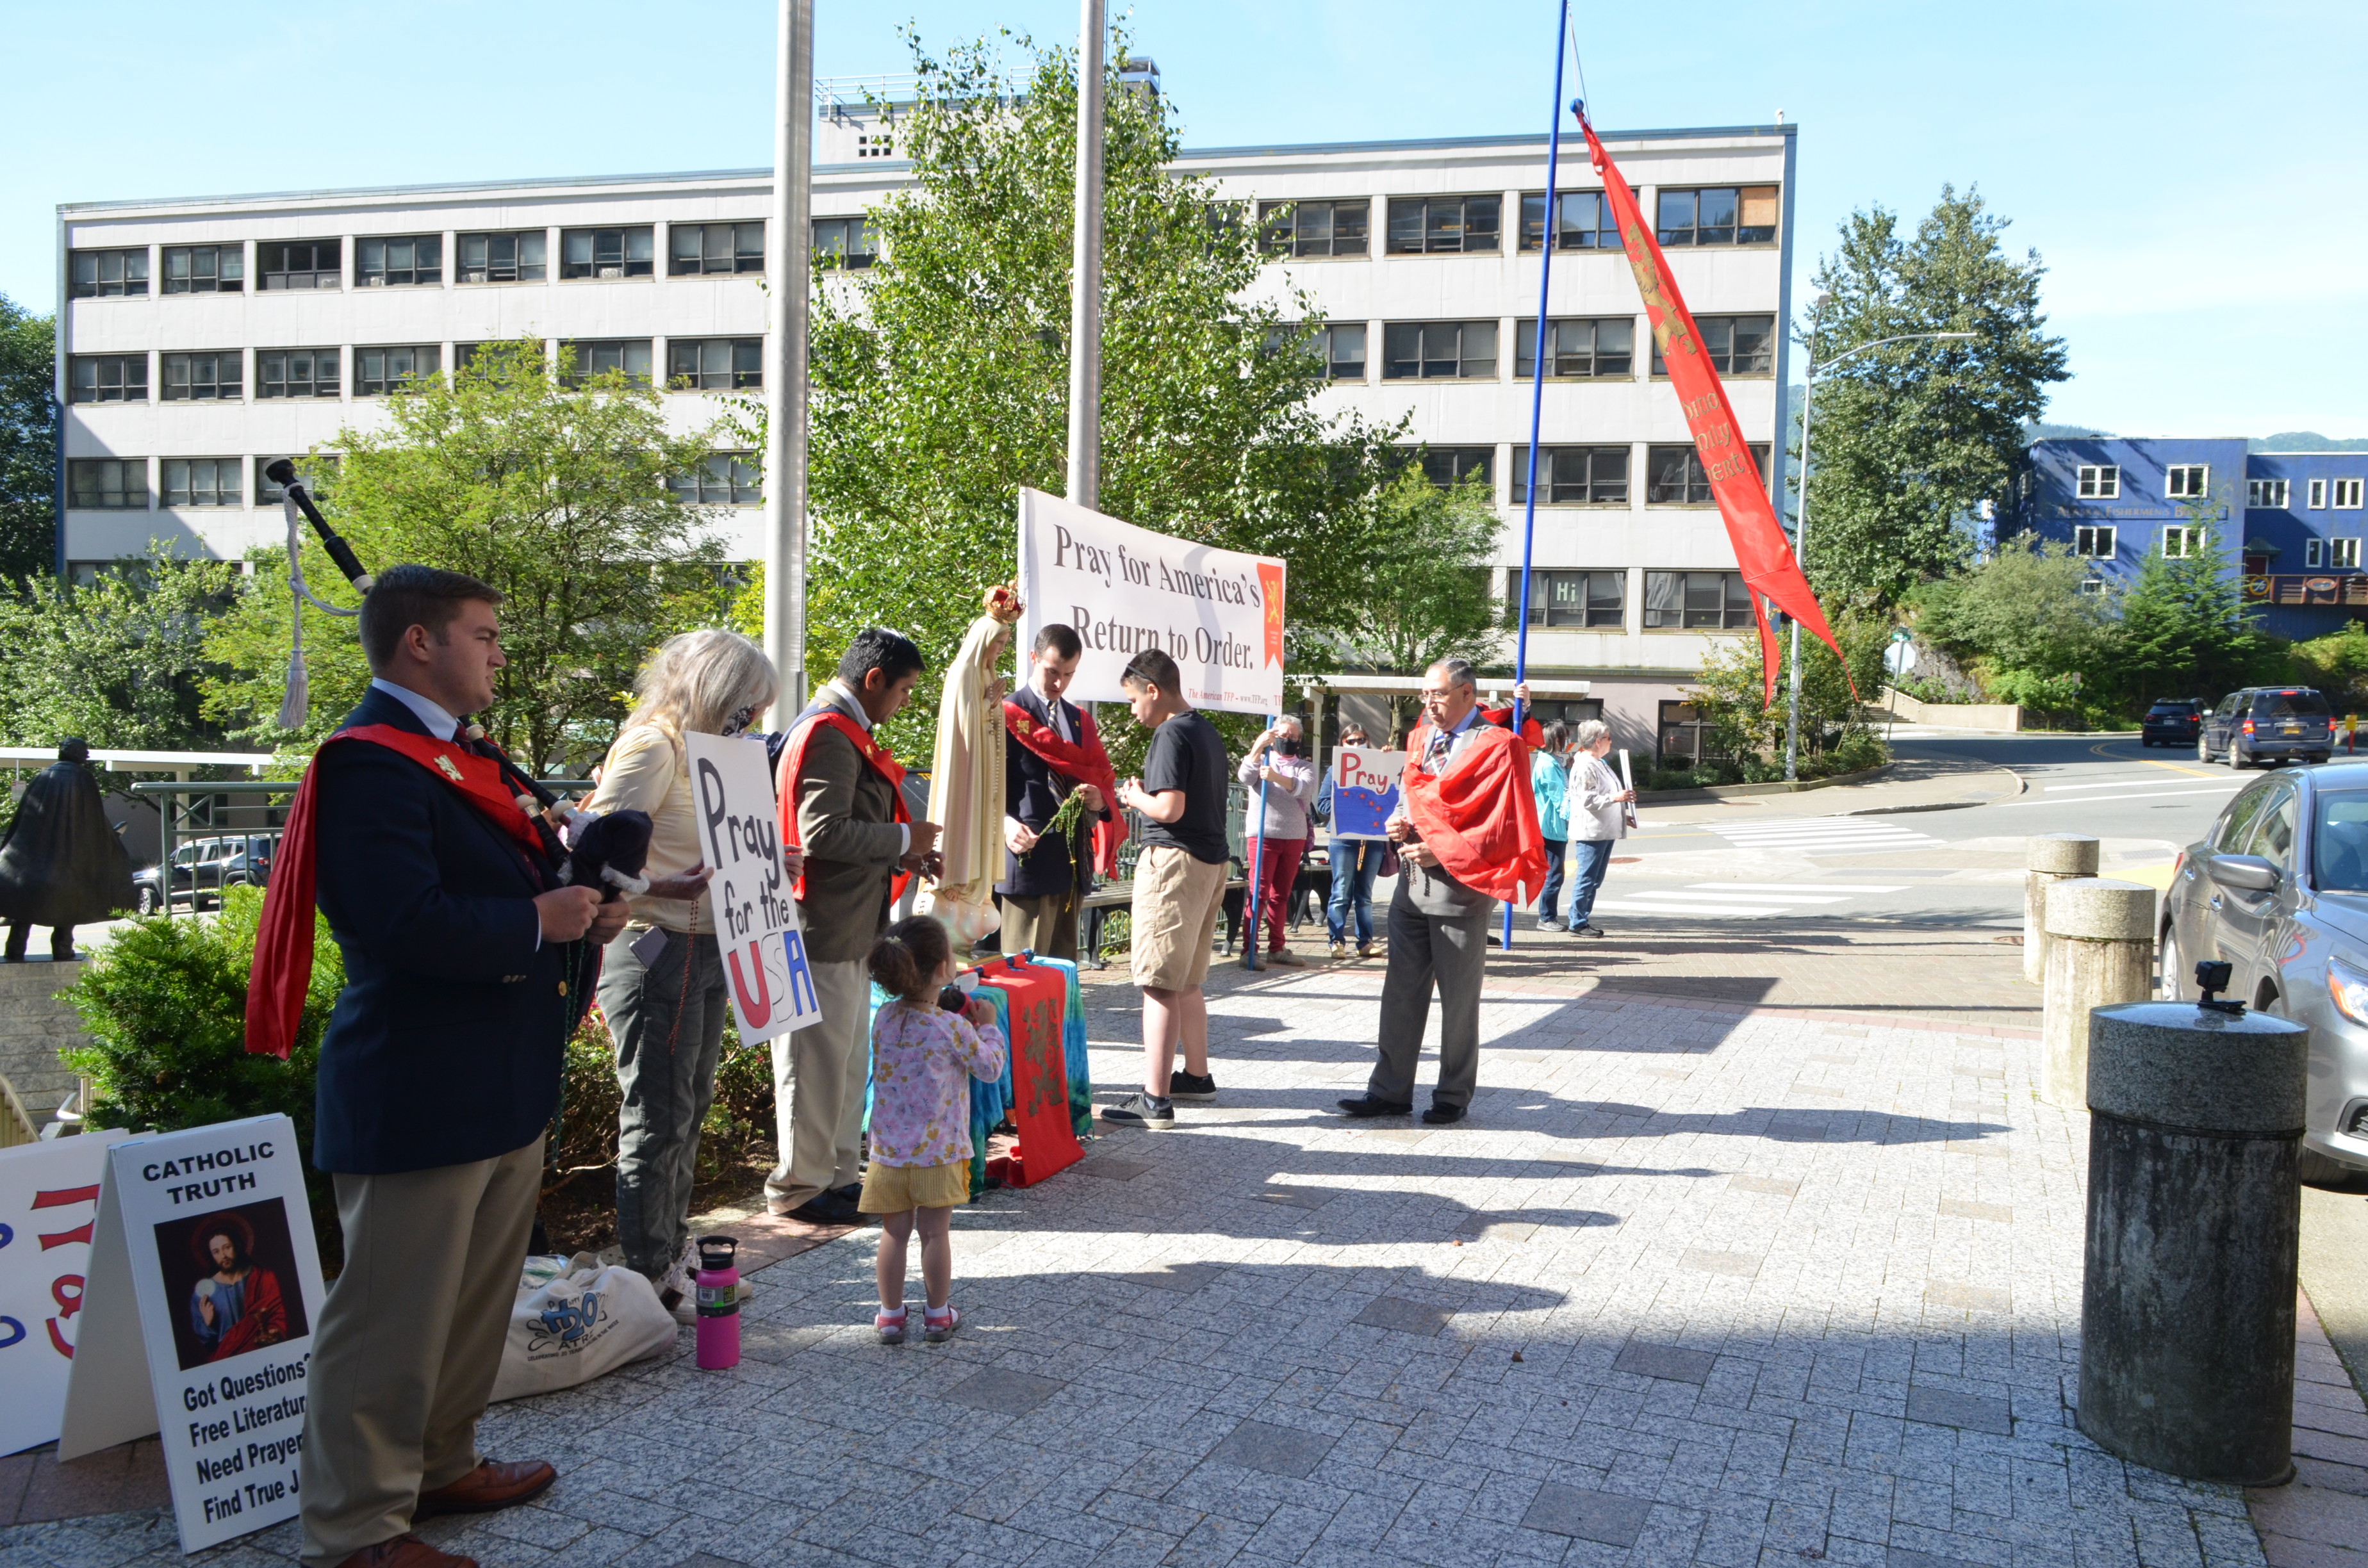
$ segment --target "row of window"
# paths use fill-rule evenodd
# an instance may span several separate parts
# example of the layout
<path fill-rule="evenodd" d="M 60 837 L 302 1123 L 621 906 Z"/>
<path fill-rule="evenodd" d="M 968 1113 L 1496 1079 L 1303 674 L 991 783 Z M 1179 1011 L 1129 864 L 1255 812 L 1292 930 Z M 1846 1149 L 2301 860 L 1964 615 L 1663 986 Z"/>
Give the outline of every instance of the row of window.
<path fill-rule="evenodd" d="M 246 505 L 243 483 L 249 460 L 233 456 L 158 459 L 161 504 L 166 507 L 241 507 Z M 153 505 L 148 458 L 70 460 L 68 466 L 69 506 L 75 509 L 146 511 Z M 721 452 L 710 455 L 700 469 L 668 481 L 675 496 L 688 504 L 716 506 L 757 506 L 763 503 L 754 453 Z M 285 493 L 265 472 L 279 457 L 267 455 L 252 458 L 253 485 L 258 505 L 279 505 Z M 336 458 L 290 454 L 308 476 L 324 467 L 334 472 Z"/>
<path fill-rule="evenodd" d="M 2113 525 L 2078 525 L 2073 530 L 2074 554 L 2088 559 L 2112 560 L 2118 552 L 2118 527 Z M 2184 559 L 2204 555 L 2208 543 L 2208 529 L 2199 525 L 2169 525 L 2161 529 L 2161 551 L 2167 559 Z"/>
<path fill-rule="evenodd" d="M 1381 380 L 1497 380 L 1500 375 L 1501 321 L 1475 320 L 1382 323 Z M 1554 379 L 1634 380 L 1637 318 L 1625 317 L 1548 319 L 1548 377 Z M 1708 359 L 1723 376 L 1772 376 L 1776 326 L 1772 313 L 1696 318 Z M 1332 381 L 1369 381 L 1369 324 L 1335 322 L 1311 331 L 1306 346 Z M 1535 374 L 1537 324 L 1532 317 L 1515 321 L 1513 374 L 1520 381 Z M 1648 356 L 1651 376 L 1667 376 L 1667 366 L 1656 344 Z M 1278 346 L 1292 332 L 1287 327 L 1277 332 Z"/>
<path fill-rule="evenodd" d="M 666 389 L 677 391 L 724 391 L 762 389 L 762 338 L 666 339 Z M 255 396 L 259 399 L 341 397 L 341 347 L 255 349 Z M 169 352 L 158 356 L 162 401 L 235 401 L 244 394 L 245 350 Z M 150 402 L 150 365 L 147 354 L 72 356 L 69 368 L 69 399 L 75 403 Z M 412 381 L 438 374 L 443 368 L 440 344 L 353 347 L 354 396 L 385 395 Z M 614 369 L 646 385 L 655 366 L 654 339 L 568 340 L 574 354 L 571 385 Z M 484 345 L 464 342 L 454 346 L 455 369 L 466 368 Z"/>
<path fill-rule="evenodd" d="M 765 268 L 765 222 L 760 221 L 666 224 L 668 277 L 759 275 Z M 558 229 L 558 278 L 614 279 L 654 277 L 657 252 L 655 224 Z M 457 283 L 480 284 L 549 281 L 552 230 L 460 233 L 450 237 Z M 352 242 L 352 285 L 357 288 L 441 286 L 446 280 L 447 235 L 420 234 L 356 237 Z M 257 290 L 335 290 L 346 287 L 344 238 L 256 242 L 254 264 Z M 160 293 L 194 294 L 245 291 L 247 276 L 246 243 L 159 246 Z M 71 294 L 75 298 L 141 297 L 150 293 L 152 256 L 148 246 L 74 250 L 70 255 Z M 869 267 L 877 257 L 877 242 L 868 221 L 860 217 L 814 220 L 814 250 L 849 269 Z"/>
<path fill-rule="evenodd" d="M 1648 631 L 1738 631 L 1755 626 L 1749 591 L 1739 571 L 1644 571 L 1642 629 Z M 1628 572 L 1614 569 L 1613 570 L 1531 572 L 1528 618 L 1531 627 L 1617 630 L 1625 627 Z M 1519 614 L 1520 578 L 1518 571 L 1507 574 L 1508 607 Z"/>
<path fill-rule="evenodd" d="M 1539 505 L 1626 506 L 1631 504 L 1632 447 L 1611 446 L 1540 446 L 1537 463 Z M 1648 506 L 1713 506 L 1712 480 L 1694 444 L 1647 445 L 1645 467 L 1644 501 Z M 1472 480 L 1494 485 L 1494 447 L 1436 447 L 1420 449 L 1422 471 L 1433 483 L 1447 486 Z M 1509 504 L 1525 505 L 1529 494 L 1530 448 L 1525 442 L 1509 448 Z M 1748 446 L 1755 476 L 1765 473 L 1770 449 L 1761 442 Z"/>
<path fill-rule="evenodd" d="M 1779 228 L 1779 187 L 1759 186 L 1658 190 L 1656 200 L 1656 237 L 1663 247 L 1718 247 L 1774 244 Z M 1498 193 L 1386 198 L 1384 251 L 1389 255 L 1493 254 L 1501 251 L 1503 196 Z M 1281 257 L 1364 257 L 1370 250 L 1372 198 L 1258 202 L 1259 244 L 1267 255 Z M 1555 203 L 1554 246 L 1559 250 L 1619 251 L 1622 247 L 1611 203 L 1603 191 L 1561 191 Z M 1523 253 L 1542 250 L 1546 243 L 1548 199 L 1543 191 L 1521 194 L 1517 245 Z"/>
<path fill-rule="evenodd" d="M 2314 478 L 2306 481 L 2306 510 L 2362 508 L 2363 479 L 2357 477 Z M 2076 477 L 2077 494 L 2080 499 L 2117 500 L 2123 496 L 2123 479 L 2120 465 L 2078 465 Z M 2204 464 L 2169 465 L 2164 472 L 2166 499 L 2206 499 L 2210 494 L 2210 465 Z M 2284 478 L 2257 478 L 2247 480 L 2247 507 L 2261 509 L 2289 509 L 2291 503 L 2291 482 Z"/>

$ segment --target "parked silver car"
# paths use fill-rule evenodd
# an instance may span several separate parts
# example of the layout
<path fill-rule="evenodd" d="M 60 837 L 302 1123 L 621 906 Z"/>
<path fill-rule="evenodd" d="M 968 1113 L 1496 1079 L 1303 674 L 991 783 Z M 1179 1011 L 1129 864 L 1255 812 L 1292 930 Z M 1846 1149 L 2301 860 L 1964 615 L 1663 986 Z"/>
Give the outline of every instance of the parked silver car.
<path fill-rule="evenodd" d="M 2180 851 L 2162 908 L 2158 971 L 2165 997 L 2194 997 L 2193 966 L 2200 960 L 2222 960 L 2233 966 L 2229 997 L 2308 1025 L 2313 1031 L 2303 1174 L 2308 1181 L 2334 1181 L 2368 1168 L 2368 761 L 2281 771 L 2247 787 L 2222 812 L 2207 836 Z"/>

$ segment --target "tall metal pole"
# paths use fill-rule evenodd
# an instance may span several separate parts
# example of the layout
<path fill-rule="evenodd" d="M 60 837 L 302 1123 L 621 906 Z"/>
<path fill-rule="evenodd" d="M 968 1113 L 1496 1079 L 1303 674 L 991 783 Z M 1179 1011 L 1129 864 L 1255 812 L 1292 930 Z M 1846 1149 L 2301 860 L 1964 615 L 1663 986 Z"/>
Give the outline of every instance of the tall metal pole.
<path fill-rule="evenodd" d="M 1066 494 L 1071 503 L 1091 509 L 1098 506 L 1100 370 L 1101 278 L 1106 0 L 1082 0 L 1078 55 L 1070 376 L 1067 437 Z"/>
<path fill-rule="evenodd" d="M 1811 347 L 1804 362 L 1802 460 L 1800 470 L 1800 494 L 1796 515 L 1794 556 L 1805 577 L 1805 544 L 1809 470 L 1810 417 L 1813 400 L 1817 323 L 1821 321 L 1823 296 L 1819 297 L 1818 316 L 1813 319 Z M 1802 687 L 1800 624 L 1793 618 L 1790 628 L 1788 700 L 1784 776 L 1788 782 L 1797 778 L 1798 733 Z"/>
<path fill-rule="evenodd" d="M 814 0 L 779 0 L 778 108 L 770 226 L 774 266 L 768 279 L 771 363 L 766 381 L 764 646 L 780 678 L 775 722 L 779 726 L 803 708 L 807 693 L 804 658 L 807 527 L 809 279 L 811 276 L 811 190 L 813 108 Z"/>
<path fill-rule="evenodd" d="M 1549 165 L 1541 237 L 1541 286 L 1533 336 L 1531 429 L 1527 461 L 1521 568 L 1517 630 L 1515 681 L 1517 687 L 1526 679 L 1526 650 L 1533 578 L 1532 564 L 1542 423 L 1543 392 L 1550 352 L 1548 312 L 1552 258 L 1558 241 L 1558 153 L 1568 0 L 1561 0 L 1558 14 L 1553 100 L 1550 114 Z M 1513 906 L 1508 900 L 1502 914 L 1501 946 L 1509 951 L 1513 941 Z M 1517 691 L 1511 718 L 1514 733 L 1520 734 L 1526 705 Z"/>

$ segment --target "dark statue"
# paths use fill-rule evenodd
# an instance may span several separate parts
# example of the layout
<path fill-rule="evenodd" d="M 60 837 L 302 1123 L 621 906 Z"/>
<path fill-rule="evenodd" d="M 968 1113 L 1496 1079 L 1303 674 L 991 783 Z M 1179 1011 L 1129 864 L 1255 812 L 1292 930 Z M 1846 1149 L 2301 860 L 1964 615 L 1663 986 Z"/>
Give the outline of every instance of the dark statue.
<path fill-rule="evenodd" d="M 73 930 L 76 925 L 103 921 L 134 905 L 131 857 L 107 818 L 102 793 L 88 767 L 89 748 L 84 740 L 69 737 L 61 744 L 58 760 L 29 781 L 5 839 L 0 839 L 0 918 L 9 925 L 5 955 L 6 961 L 22 960 L 32 926 L 50 927 L 52 959 L 74 959 Z"/>

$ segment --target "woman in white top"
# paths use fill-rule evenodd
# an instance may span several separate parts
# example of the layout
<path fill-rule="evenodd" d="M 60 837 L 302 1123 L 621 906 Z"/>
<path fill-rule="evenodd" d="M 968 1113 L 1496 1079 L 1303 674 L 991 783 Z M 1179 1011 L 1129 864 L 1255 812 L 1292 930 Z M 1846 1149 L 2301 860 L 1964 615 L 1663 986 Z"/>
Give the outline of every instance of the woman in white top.
<path fill-rule="evenodd" d="M 1568 931 L 1572 934 L 1603 937 L 1607 933 L 1591 923 L 1591 909 L 1609 864 L 1613 845 L 1626 833 L 1629 809 L 1634 797 L 1604 759 L 1611 749 L 1610 728 L 1600 720 L 1588 720 L 1577 726 L 1570 783 L 1565 799 L 1574 854 Z"/>

